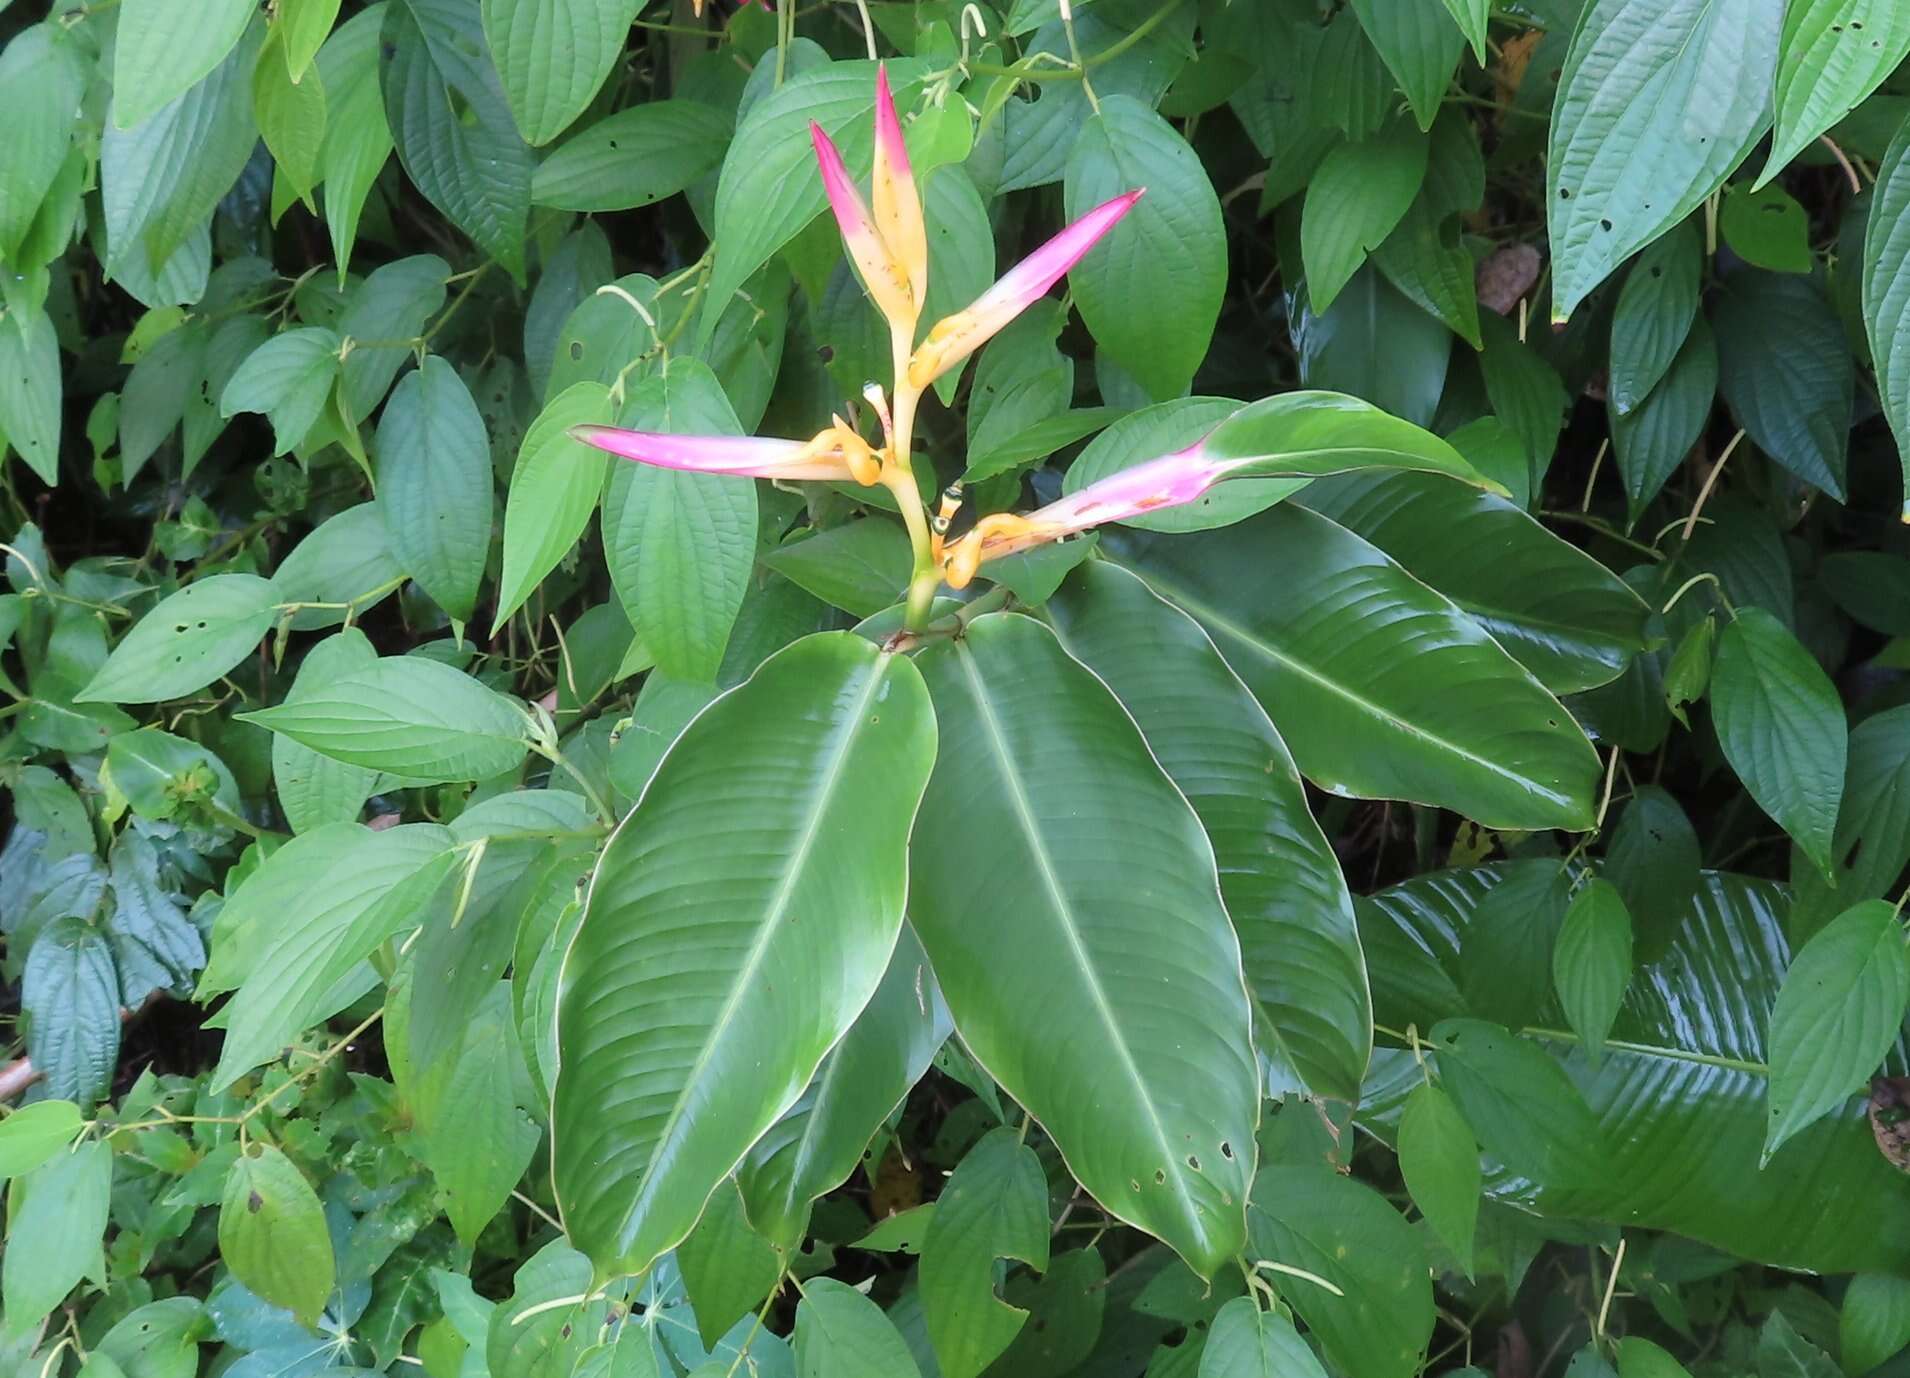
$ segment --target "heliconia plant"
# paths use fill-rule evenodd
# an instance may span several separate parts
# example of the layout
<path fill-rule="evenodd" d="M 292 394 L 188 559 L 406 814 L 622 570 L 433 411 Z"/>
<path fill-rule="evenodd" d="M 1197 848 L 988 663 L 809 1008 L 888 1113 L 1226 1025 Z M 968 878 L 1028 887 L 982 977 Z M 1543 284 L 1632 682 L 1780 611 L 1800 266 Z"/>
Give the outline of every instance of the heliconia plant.
<path fill-rule="evenodd" d="M 1428 510 L 1478 509 L 1507 540 L 1556 544 L 1443 439 L 1349 396 L 1300 390 L 1221 410 L 1190 435 L 1108 433 L 1077 461 L 1061 497 L 1026 512 L 987 511 L 960 530 L 961 487 L 951 485 L 933 514 L 924 499 L 956 465 L 915 447 L 915 421 L 928 388 L 1040 300 L 1119 226 L 1146 191 L 1131 187 L 1067 225 L 959 312 L 928 322 L 929 255 L 924 210 L 885 70 L 877 69 L 871 180 L 866 198 L 829 135 L 811 126 L 816 161 L 848 260 L 888 331 L 893 374 L 808 440 L 662 433 L 586 423 L 575 438 L 635 464 L 723 478 L 884 490 L 903 521 L 911 562 L 893 614 L 797 640 L 693 719 L 664 755 L 596 866 L 581 921 L 563 959 L 552 1111 L 554 1182 L 565 1228 L 603 1278 L 642 1273 L 687 1236 L 729 1177 L 754 1225 L 784 1250 L 800 1244 L 810 1202 L 842 1181 L 864 1142 L 924 1070 L 920 1057 L 889 1057 L 849 1101 L 814 1091 L 870 1036 L 923 1048 L 942 1007 L 973 1059 L 1042 1127 L 1100 1208 L 1165 1240 L 1202 1279 L 1245 1266 L 1260 1105 L 1283 1087 L 1354 1099 L 1370 1050 L 1368 995 L 1344 880 L 1303 798 L 1301 771 L 1330 792 L 1444 802 L 1497 827 L 1589 829 L 1597 764 L 1585 737 L 1562 710 L 1509 627 L 1501 639 L 1319 509 L 1293 506 L 1311 481 L 1423 486 Z M 1393 599 L 1411 642 L 1340 643 L 1334 628 L 1345 606 Z M 1125 524 L 1131 531 L 1096 548 L 1080 540 L 1041 578 L 1026 567 L 964 604 L 945 599 L 1056 543 Z M 1644 606 L 1607 575 L 1599 598 L 1623 641 L 1637 642 Z M 1623 652 L 1590 665 L 1568 648 L 1570 684 L 1602 682 L 1623 667 Z M 1322 980 L 1294 982 L 1286 953 L 1324 951 Z M 1210 534 L 1149 535 L 1138 528 L 1189 516 Z M 1469 700 L 1440 706 L 1436 686 L 1462 682 Z"/>

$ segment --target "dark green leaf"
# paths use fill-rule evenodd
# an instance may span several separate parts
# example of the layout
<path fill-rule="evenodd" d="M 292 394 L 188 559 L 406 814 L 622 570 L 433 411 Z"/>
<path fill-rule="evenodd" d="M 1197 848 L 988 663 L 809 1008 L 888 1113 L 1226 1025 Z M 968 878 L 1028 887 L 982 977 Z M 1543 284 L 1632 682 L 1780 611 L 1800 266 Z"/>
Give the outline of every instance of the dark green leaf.
<path fill-rule="evenodd" d="M 108 1091 L 118 1054 L 120 1038 L 119 985 L 112 948 L 105 933 L 90 922 L 91 914 L 76 914 L 58 918 L 38 933 L 26 958 L 20 1006 L 27 1021 L 27 1053 L 49 1096 L 91 1105 Z"/>
<path fill-rule="evenodd" d="M 1625 416 L 1637 410 L 1663 379 L 1681 350 L 1697 318 L 1702 257 L 1699 232 L 1689 220 L 1645 247 L 1636 257 L 1619 292 L 1611 323 L 1610 374 L 1607 393 L 1614 416 Z"/>
<path fill-rule="evenodd" d="M 1306 286 L 1313 309 L 1326 312 L 1369 253 L 1387 239 L 1417 197 L 1427 170 L 1428 139 L 1404 121 L 1395 120 L 1378 134 L 1364 141 L 1343 143 L 1327 154 L 1307 186 L 1301 233 Z M 1358 6 L 1364 13 L 1374 8 L 1374 0 Z M 1433 15 L 1434 21 L 1444 25 L 1443 17 Z"/>
<path fill-rule="evenodd" d="M 1711 309 L 1719 356 L 1721 391 L 1733 415 L 1758 447 L 1798 477 L 1840 500 L 1845 496 L 1846 449 L 1852 411 L 1854 368 L 1841 323 L 1821 289 L 1808 277 L 1746 269 L 1730 276 Z"/>
<path fill-rule="evenodd" d="M 1592 1064 L 1596 1066 L 1632 975 L 1632 927 L 1622 894 L 1611 881 L 1594 877 L 1579 889 L 1566 913 L 1553 950 L 1554 985 L 1571 1028 L 1577 1033 Z"/>
<path fill-rule="evenodd" d="M 1469 1276 L 1472 1272 L 1475 1235 L 1480 1202 L 1481 1176 L 1478 1148 L 1473 1132 L 1447 1094 L 1428 1081 L 1415 1089 L 1407 1099 L 1399 1125 L 1397 1146 L 1401 1172 L 1416 1204 L 1442 1243 L 1452 1252 Z"/>

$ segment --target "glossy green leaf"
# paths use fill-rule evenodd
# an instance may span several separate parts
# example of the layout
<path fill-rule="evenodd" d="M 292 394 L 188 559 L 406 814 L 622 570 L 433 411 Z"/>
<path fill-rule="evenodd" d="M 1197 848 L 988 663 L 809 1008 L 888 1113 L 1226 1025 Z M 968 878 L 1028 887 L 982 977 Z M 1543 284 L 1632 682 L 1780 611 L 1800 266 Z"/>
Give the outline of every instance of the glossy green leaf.
<path fill-rule="evenodd" d="M 1452 336 L 1437 318 L 1413 303 L 1370 264 L 1356 273 L 1326 313 L 1305 305 L 1293 332 L 1302 386 L 1352 394 L 1420 427 L 1431 424 L 1445 385 Z"/>
<path fill-rule="evenodd" d="M 1421 1241 L 1392 1206 L 1370 1188 L 1318 1166 L 1267 1166 L 1254 1179 L 1249 1217 L 1252 1256 L 1304 1270 L 1333 1284 L 1338 1293 L 1301 1281 L 1281 1282 L 1281 1293 L 1340 1369 L 1374 1378 L 1410 1378 L 1422 1365 L 1435 1318 L 1430 1277 Z"/>
<path fill-rule="evenodd" d="M 1481 1173 L 1478 1147 L 1473 1132 L 1449 1096 L 1429 1081 L 1416 1088 L 1406 1100 L 1398 1131 L 1397 1148 L 1401 1173 L 1416 1204 L 1436 1235 L 1470 1276 L 1473 1267 L 1474 1245 L 1481 1193 Z"/>
<path fill-rule="evenodd" d="M 543 145 L 560 133 L 588 106 L 623 51 L 639 5 L 637 0 L 484 0 L 482 8 L 483 33 L 518 127 L 529 144 Z"/>
<path fill-rule="evenodd" d="M 1575 693 L 1612 680 L 1643 647 L 1648 606 L 1616 576 L 1506 500 L 1435 477 L 1411 473 L 1355 475 L 1315 482 L 1298 501 L 1377 546 L 1409 573 L 1451 599 L 1555 694 Z M 1496 552 L 1489 562 L 1476 558 L 1482 548 Z"/>
<path fill-rule="evenodd" d="M 241 412 L 264 413 L 271 419 L 274 436 L 274 454 L 283 454 L 299 446 L 318 420 L 339 373 L 341 341 L 331 329 L 309 325 L 279 333 L 258 346 L 238 367 L 220 396 L 220 413 L 227 418 Z"/>
<path fill-rule="evenodd" d="M 1714 333 L 1701 317 L 1694 322 L 1667 371 L 1645 399 L 1627 413 L 1611 413 L 1611 433 L 1614 457 L 1627 497 L 1628 522 L 1635 523 L 1696 446 L 1711 415 L 1719 381 L 1719 360 Z"/>
<path fill-rule="evenodd" d="M 1735 418 L 1759 448 L 1800 478 L 1841 501 L 1845 493 L 1846 453 L 1853 406 L 1854 366 L 1841 323 L 1824 293 L 1811 279 L 1794 274 L 1744 270 L 1730 276 L 1711 308 L 1719 358 L 1721 391 Z"/>
<path fill-rule="evenodd" d="M 1813 142 L 1863 102 L 1910 53 L 1910 13 L 1886 0 L 1795 0 L 1786 7 L 1776 72 L 1775 129 L 1770 154 L 1755 184 L 1760 187 L 1769 182 Z"/>
<path fill-rule="evenodd" d="M 1592 1064 L 1596 1066 L 1632 975 L 1632 925 L 1621 891 L 1607 879 L 1593 878 L 1578 891 L 1566 913 L 1553 950 L 1553 983 L 1572 1030 L 1577 1033 Z"/>
<path fill-rule="evenodd" d="M 1906 955 L 1904 930 L 1893 907 L 1884 900 L 1865 900 L 1848 910 L 1817 933 L 1796 953 L 1776 1000 L 1770 1024 L 1770 1123 L 1764 1139 L 1764 1160 L 1797 1133 L 1843 1103 L 1867 1082 L 1896 1038 L 1910 999 L 1910 955 Z"/>
<path fill-rule="evenodd" d="M 428 355 L 420 368 L 401 379 L 380 419 L 376 438 L 378 502 L 395 558 L 419 584 L 457 623 L 472 618 L 491 540 L 494 486 L 486 428 L 468 389 L 453 367 L 439 355 Z"/>
<path fill-rule="evenodd" d="M 1329 152 L 1308 184 L 1300 231 L 1308 297 L 1315 310 L 1326 311 L 1369 254 L 1388 238 L 1417 197 L 1427 170 L 1428 139 L 1404 121 L 1395 120 L 1378 134 L 1364 141 L 1341 143 Z M 1419 9 L 1441 24 L 1445 21 L 1427 8 Z M 1378 0 L 1366 0 L 1361 10 L 1371 9 Z"/>
<path fill-rule="evenodd" d="M 412 184 L 443 214 L 515 277 L 521 281 L 534 157 L 515 125 L 475 7 L 461 0 L 388 0 L 382 21 L 379 78 L 390 135 Z"/>
<path fill-rule="evenodd" d="M 1207 351 L 1227 277 L 1226 243 L 1219 202 L 1200 159 L 1172 126 L 1140 101 L 1125 95 L 1106 96 L 1074 142 L 1065 177 L 1065 210 L 1071 220 L 1113 197 L 1142 186 L 1149 191 L 1070 272 L 1069 283 L 1078 310 L 1100 348 L 1127 370 L 1156 402 L 1183 394 Z M 1174 243 L 1174 255 L 1162 256 L 1156 246 Z"/>
<path fill-rule="evenodd" d="M 298 839 L 305 846 L 295 855 L 288 843 L 228 906 L 247 905 L 254 930 L 238 939 L 251 948 L 251 958 L 223 1015 L 227 1035 L 210 1085 L 221 1091 L 254 1067 L 279 1056 L 297 1033 L 338 1011 L 372 983 L 347 984 L 354 970 L 385 940 L 419 923 L 420 911 L 453 870 L 450 834 L 435 824 L 407 824 L 374 833 L 356 824 L 334 824 Z M 279 911 L 262 915 L 255 904 L 301 882 L 330 885 L 330 893 L 296 893 Z M 201 996 L 221 984 L 217 968 L 209 968 L 201 984 Z"/>
<path fill-rule="evenodd" d="M 1900 1271 L 1910 1259 L 1910 1204 L 1894 1191 L 1901 1174 L 1880 1155 L 1858 1103 L 1810 1126 L 1760 1167 L 1760 1149 L 1768 1123 L 1765 1020 L 1789 957 L 1783 929 L 1784 897 L 1770 882 L 1707 874 L 1664 960 L 1638 970 L 1599 1065 L 1593 1070 L 1566 1029 L 1544 1030 L 1525 1042 L 1554 1052 L 1597 1116 L 1593 1140 L 1569 1133 L 1556 1139 L 1567 1170 L 1536 1177 L 1488 1173 L 1489 1195 L 1546 1216 L 1619 1222 L 1626 1227 L 1671 1230 L 1750 1259 L 1821 1272 Z M 1390 927 L 1439 972 L 1456 966 L 1456 939 L 1500 868 L 1486 867 L 1425 876 L 1383 893 L 1361 911 L 1379 1022 L 1399 1028 L 1409 1009 L 1397 1002 L 1398 976 L 1383 965 L 1397 948 L 1378 936 Z M 1390 1065 L 1410 1088 L 1420 1079 L 1410 1053 L 1379 1051 L 1364 1115 L 1382 1115 L 1376 1084 Z M 1832 1197 L 1812 1188 L 1829 1174 L 1853 1187 Z M 1455 1097 L 1491 1152 L 1485 1127 L 1455 1090 Z"/>
<path fill-rule="evenodd" d="M 730 137 L 730 123 L 720 111 L 696 101 L 663 99 L 627 107 L 577 133 L 543 158 L 533 175 L 531 197 L 533 204 L 586 212 L 628 210 L 652 204 L 685 189 L 721 165 Z"/>
<path fill-rule="evenodd" d="M 1407 97 L 1407 101 L 1422 130 L 1431 128 L 1466 41 L 1452 15 L 1413 0 L 1355 0 L 1354 7 L 1363 29 Z"/>
<path fill-rule="evenodd" d="M 1786 830 L 1821 871 L 1830 872 L 1832 838 L 1843 787 L 1848 748 L 1844 712 L 1834 685 L 1811 655 L 1774 616 L 1760 608 L 1744 608 L 1721 633 L 1710 695 L 1713 720 L 1724 755 L 1759 806 Z"/>
<path fill-rule="evenodd" d="M 78 1106 L 70 1100 L 46 1099 L 16 1109 L 0 1121 L 0 1179 L 18 1177 L 30 1172 L 70 1145 L 77 1137 L 84 1123 Z"/>
<path fill-rule="evenodd" d="M 106 1273 L 101 1241 L 107 1225 L 114 1169 L 112 1149 L 102 1140 L 92 1140 L 53 1157 L 38 1168 L 10 1182 L 7 1198 L 8 1247 L 0 1257 L 0 1301 L 5 1305 L 0 1334 L 9 1338 L 30 1334 L 83 1277 L 105 1282 Z"/>
<path fill-rule="evenodd" d="M 1610 372 L 1607 395 L 1614 415 L 1625 416 L 1637 410 L 1663 379 L 1686 342 L 1698 313 L 1702 252 L 1697 227 L 1688 220 L 1645 247 L 1637 256 L 1620 289 L 1611 321 Z"/>
<path fill-rule="evenodd" d="M 222 574 L 198 580 L 161 601 L 132 626 L 97 673 L 76 698 L 80 701 L 148 703 L 186 696 L 226 674 L 253 652 L 274 622 L 280 598 L 274 583 L 251 574 Z"/>
<path fill-rule="evenodd" d="M 63 384 L 56 330 L 45 312 L 22 313 L 9 311 L 0 320 L 0 441 L 7 442 L 42 481 L 52 486 L 58 482 Z"/>
<path fill-rule="evenodd" d="M 944 754 L 923 803 L 922 832 L 939 843 L 911 854 L 911 913 L 968 1050 L 1053 1136 L 1073 1173 L 1108 1211 L 1163 1238 L 1205 1277 L 1240 1249 L 1258 1096 L 1238 944 L 1221 902 L 1211 847 L 1192 809 L 1152 757 L 1133 721 L 1101 681 L 1066 655 L 1050 630 L 1025 617 L 1005 613 L 975 619 L 962 639 L 928 646 L 917 658 L 935 703 Z M 1094 1035 L 1056 1045 L 1045 1033 L 1058 1020 Z"/>
<path fill-rule="evenodd" d="M 1590 823 L 1597 761 L 1583 735 L 1552 696 L 1455 605 L 1414 579 L 1373 546 L 1325 518 L 1287 503 L 1224 532 L 1184 539 L 1131 539 L 1116 545 L 1117 554 L 1161 595 L 1198 619 L 1281 729 L 1303 774 L 1334 794 L 1411 799 L 1453 808 L 1487 826 L 1586 828 Z"/>
<path fill-rule="evenodd" d="M 239 1154 L 227 1177 L 219 1215 L 219 1244 L 221 1256 L 234 1275 L 256 1296 L 289 1310 L 306 1326 L 314 1325 L 332 1289 L 335 1267 L 333 1247 L 319 1198 L 295 1165 L 276 1147 L 255 1143 Z"/>
<path fill-rule="evenodd" d="M 582 536 L 604 490 L 609 460 L 567 434 L 574 424 L 608 424 L 614 417 L 608 391 L 602 384 L 584 380 L 549 401 L 525 434 L 512 474 L 504 521 L 503 562 L 499 601 L 492 631 L 494 636 Z"/>
<path fill-rule="evenodd" d="M 1748 154 L 1770 124 L 1772 81 L 1777 68 L 1783 0 L 1677 0 L 1644 6 L 1629 0 L 1591 0 L 1572 36 L 1557 90 L 1546 158 L 1548 233 L 1555 262 L 1554 319 L 1563 322 L 1622 261 L 1691 213 Z"/>
<path fill-rule="evenodd" d="M 114 52 L 113 87 L 115 95 L 114 124 L 128 131 L 184 93 L 212 72 L 233 51 L 257 10 L 250 0 L 211 0 L 186 17 L 173 0 L 124 0 L 119 14 Z"/>
<path fill-rule="evenodd" d="M 552 1104 L 554 1177 L 568 1230 L 604 1274 L 640 1270 L 687 1235 L 715 1186 L 801 1094 L 822 1059 L 873 996 L 890 958 L 902 917 L 905 842 L 935 753 L 935 723 L 914 665 L 849 633 L 810 636 L 768 660 L 747 683 L 701 714 L 668 753 L 596 868 L 582 925 L 567 955 L 559 1027 L 563 1057 Z M 703 845 L 714 829 L 727 839 L 719 853 Z M 760 787 L 766 770 L 779 782 L 772 792 Z M 659 984 L 659 962 L 675 974 Z"/>
<path fill-rule="evenodd" d="M 1839 1345 L 1844 1372 L 1851 1375 L 1867 1374 L 1910 1344 L 1910 1280 L 1883 1274 L 1870 1273 L 1854 1276 L 1845 1292 L 1839 1315 Z"/>
<path fill-rule="evenodd" d="M 620 601 L 659 667 L 680 678 L 708 681 L 715 677 L 743 600 L 754 561 L 752 547 L 757 525 L 757 497 L 751 480 L 629 463 L 615 465 L 603 501 L 602 519 L 606 557 Z M 742 430 L 714 374 L 698 359 L 674 358 L 665 371 L 645 379 L 633 389 L 619 423 L 637 429 L 685 434 L 736 435 Z"/>
<path fill-rule="evenodd" d="M 106 934 L 83 913 L 57 919 L 39 932 L 26 956 L 20 999 L 27 1022 L 26 1052 L 48 1095 L 89 1105 L 103 1098 L 109 1089 L 120 1047 L 120 1011 L 119 986 L 112 948 Z"/>
<path fill-rule="evenodd" d="M 515 769 L 527 754 L 529 721 L 521 706 L 450 666 L 419 656 L 382 657 L 372 665 L 315 688 L 310 696 L 239 716 L 288 737 L 336 760 L 390 773 L 413 785 L 452 780 L 484 780 Z"/>
<path fill-rule="evenodd" d="M 1298 772 L 1278 732 L 1196 623 L 1154 594 L 1136 577 L 1106 561 L 1091 561 L 1076 570 L 1048 607 L 1064 648 L 1106 682 L 1138 724 L 1154 756 L 1195 809 L 1217 857 L 1222 897 L 1241 944 L 1243 968 L 1263 1032 L 1262 1051 L 1317 1095 L 1355 1101 L 1370 1053 L 1370 1001 L 1351 903 L 1337 858 L 1309 812 Z"/>
<path fill-rule="evenodd" d="M 1013 1259 L 1043 1272 L 1049 1267 L 1050 1237 L 1046 1181 L 1038 1159 L 1010 1128 L 1002 1126 L 992 1130 L 963 1157 L 938 1198 L 922 1247 L 920 1285 L 930 1339 L 943 1378 L 976 1378 L 1012 1343 L 1028 1319 L 1028 1312 L 1000 1300 L 995 1283 L 996 1259 Z"/>
<path fill-rule="evenodd" d="M 1292 1322 L 1277 1311 L 1262 1310 L 1256 1298 L 1238 1296 L 1224 1305 L 1214 1317 L 1200 1356 L 1197 1378 L 1325 1378 L 1326 1370 L 1294 1328 Z"/>
<path fill-rule="evenodd" d="M 799 1378 L 918 1378 L 920 1371 L 898 1331 L 878 1306 L 855 1288 L 828 1278 L 816 1278 L 805 1284 L 797 1310 L 795 1336 L 796 1361 Z"/>
<path fill-rule="evenodd" d="M 934 973 L 913 929 L 905 924 L 881 985 L 843 1039 L 830 1053 L 801 1097 L 751 1148 L 737 1176 L 750 1223 L 780 1249 L 792 1253 L 800 1247 L 812 1203 L 850 1178 L 874 1135 L 925 1072 L 951 1031 L 951 1022 Z"/>

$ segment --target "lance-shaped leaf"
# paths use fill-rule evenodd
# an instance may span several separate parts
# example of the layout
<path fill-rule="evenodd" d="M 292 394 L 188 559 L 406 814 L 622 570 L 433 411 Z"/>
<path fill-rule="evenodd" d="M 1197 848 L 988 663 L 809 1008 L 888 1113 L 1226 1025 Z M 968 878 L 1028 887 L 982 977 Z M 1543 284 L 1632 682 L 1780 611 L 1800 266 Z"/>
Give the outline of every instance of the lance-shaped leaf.
<path fill-rule="evenodd" d="M 1128 192 L 1094 207 L 1011 269 L 967 308 L 936 323 L 909 361 L 907 375 L 909 383 L 920 390 L 961 362 L 1028 307 L 1045 295 L 1144 194 L 1144 188 Z"/>
<path fill-rule="evenodd" d="M 928 950 L 964 1042 L 991 1074 L 1049 1130 L 1075 1176 L 1109 1212 L 1164 1239 L 1207 1278 L 1242 1247 L 1259 1096 L 1238 944 L 1220 897 L 1211 846 L 1193 811 L 1153 758 L 1133 721 L 1101 681 L 1066 654 L 1050 630 L 1024 616 L 997 614 L 977 618 L 962 639 L 932 644 L 919 655 L 946 748 L 923 803 L 923 833 L 937 842 L 912 852 L 911 917 Z"/>
<path fill-rule="evenodd" d="M 705 710 L 671 748 L 595 869 L 581 926 L 564 960 L 558 1024 L 562 1058 L 552 1099 L 553 1176 L 567 1231 L 603 1276 L 639 1272 L 690 1233 L 713 1189 L 803 1092 L 819 1064 L 877 990 L 900 931 L 907 882 L 905 844 L 935 753 L 935 725 L 927 694 L 915 667 L 849 632 L 807 637 L 767 660 L 749 681 Z"/>
<path fill-rule="evenodd" d="M 965 587 L 977 565 L 1098 526 L 1196 502 L 1217 483 L 1231 479 L 1273 478 L 1306 479 L 1369 469 L 1408 469 L 1449 476 L 1503 494 L 1503 487 L 1481 474 L 1443 439 L 1358 399 L 1329 391 L 1300 391 L 1276 396 L 1242 407 L 1188 448 L 1122 469 L 1081 487 L 1064 487 L 1066 496 L 1028 515 L 991 514 L 947 549 L 949 584 Z"/>
<path fill-rule="evenodd" d="M 1315 1094 L 1356 1102 L 1371 1048 L 1371 1015 L 1365 968 L 1348 891 L 1337 858 L 1308 809 L 1297 768 L 1269 718 L 1193 620 L 1152 593 L 1139 578 L 1107 561 L 1091 561 L 1078 568 L 1047 606 L 1065 648 L 1102 678 L 1134 717 L 1156 758 L 1192 804 L 1215 848 L 1223 898 L 1241 943 L 1244 971 L 1265 1032 L 1260 1048 Z"/>
<path fill-rule="evenodd" d="M 928 958 L 912 929 L 905 925 L 879 989 L 796 1104 L 752 1147 L 737 1177 L 751 1225 L 778 1247 L 791 1252 L 800 1247 L 813 1201 L 850 1178 L 871 1138 L 924 1073 L 953 1028 Z"/>

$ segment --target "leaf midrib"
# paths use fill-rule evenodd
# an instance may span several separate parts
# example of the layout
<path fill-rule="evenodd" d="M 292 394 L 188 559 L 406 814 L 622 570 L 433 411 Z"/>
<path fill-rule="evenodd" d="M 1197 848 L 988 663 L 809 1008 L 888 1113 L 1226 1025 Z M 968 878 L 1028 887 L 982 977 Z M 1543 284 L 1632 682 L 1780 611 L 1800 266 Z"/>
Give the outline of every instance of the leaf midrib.
<path fill-rule="evenodd" d="M 885 654 L 868 673 L 867 681 L 854 706 L 835 731 L 832 752 L 812 797 L 815 803 L 796 846 L 791 851 L 777 887 L 761 917 L 756 934 L 724 1004 L 682 1082 L 682 1087 L 645 1163 L 635 1199 L 616 1231 L 621 1245 L 626 1247 L 657 1179 L 656 1168 L 686 1109 L 689 1089 L 696 1085 L 727 1032 L 767 955 L 771 941 L 819 836 L 822 820 L 840 786 L 852 746 L 859 735 L 865 712 L 888 673 L 889 657 Z"/>
<path fill-rule="evenodd" d="M 1206 1237 L 1198 1210 L 1181 1177 L 1164 1126 L 1109 999 L 1082 940 L 1075 916 L 1040 834 L 1031 805 L 981 675 L 967 646 L 957 641 L 957 659 L 962 668 L 1012 806 L 1061 929 L 1085 981 L 1096 1014 L 1143 1111 L 1151 1134 L 1160 1150 L 1163 1168 L 1197 1235 Z"/>

